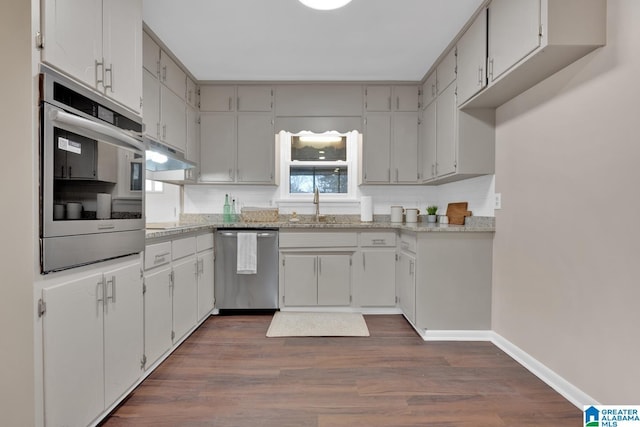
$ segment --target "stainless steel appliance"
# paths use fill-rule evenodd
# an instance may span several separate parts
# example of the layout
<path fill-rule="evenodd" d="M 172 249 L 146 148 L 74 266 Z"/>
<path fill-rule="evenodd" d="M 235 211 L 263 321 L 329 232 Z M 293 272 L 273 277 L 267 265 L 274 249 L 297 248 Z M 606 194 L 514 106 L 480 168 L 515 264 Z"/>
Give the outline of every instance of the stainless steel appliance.
<path fill-rule="evenodd" d="M 216 232 L 215 241 L 216 250 L 215 267 L 215 305 L 222 313 L 226 310 L 251 309 L 255 310 L 278 309 L 278 231 L 262 229 L 257 230 L 245 229 L 240 230 L 222 229 Z M 256 233 L 256 274 L 238 274 L 237 270 L 238 232 L 249 232 Z"/>
<path fill-rule="evenodd" d="M 144 247 L 144 145 L 141 138 L 142 124 L 141 118 L 112 102 L 43 66 L 40 76 L 40 244 L 41 272 L 45 273 L 140 252 Z"/>

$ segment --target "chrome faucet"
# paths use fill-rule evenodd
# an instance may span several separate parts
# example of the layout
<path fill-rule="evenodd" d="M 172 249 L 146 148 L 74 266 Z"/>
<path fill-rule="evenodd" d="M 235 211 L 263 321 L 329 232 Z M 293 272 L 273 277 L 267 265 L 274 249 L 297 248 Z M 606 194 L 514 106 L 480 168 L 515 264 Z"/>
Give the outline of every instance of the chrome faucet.
<path fill-rule="evenodd" d="M 320 202 L 319 197 L 319 191 L 317 186 L 316 186 L 314 191 L 313 202 L 316 206 L 316 210 L 315 217 L 316 222 L 319 222 L 320 218 L 320 211 L 319 206 Z"/>

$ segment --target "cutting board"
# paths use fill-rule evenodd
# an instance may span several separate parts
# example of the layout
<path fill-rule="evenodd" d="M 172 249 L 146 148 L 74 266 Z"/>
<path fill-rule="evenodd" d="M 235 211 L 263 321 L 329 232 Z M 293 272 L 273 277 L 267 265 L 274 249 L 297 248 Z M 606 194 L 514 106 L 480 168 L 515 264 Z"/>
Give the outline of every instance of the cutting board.
<path fill-rule="evenodd" d="M 468 206 L 468 202 L 458 202 L 456 203 L 449 203 L 447 209 L 447 214 L 446 214 L 449 219 L 449 224 L 462 225 L 465 223 L 465 217 L 472 215 L 472 212 L 467 210 Z"/>

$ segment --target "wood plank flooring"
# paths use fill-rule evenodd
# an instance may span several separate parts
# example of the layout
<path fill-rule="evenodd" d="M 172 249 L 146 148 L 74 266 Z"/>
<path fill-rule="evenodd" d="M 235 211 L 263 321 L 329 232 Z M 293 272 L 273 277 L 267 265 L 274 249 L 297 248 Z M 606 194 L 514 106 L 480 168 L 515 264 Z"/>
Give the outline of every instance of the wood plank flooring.
<path fill-rule="evenodd" d="M 133 392 L 131 396 L 104 421 L 103 426 L 188 426 L 332 427 L 491 426 L 580 426 L 583 413 L 492 344 L 485 342 L 424 342 L 400 315 L 365 316 L 371 337 L 299 338 L 265 338 L 271 315 L 211 317 Z"/>

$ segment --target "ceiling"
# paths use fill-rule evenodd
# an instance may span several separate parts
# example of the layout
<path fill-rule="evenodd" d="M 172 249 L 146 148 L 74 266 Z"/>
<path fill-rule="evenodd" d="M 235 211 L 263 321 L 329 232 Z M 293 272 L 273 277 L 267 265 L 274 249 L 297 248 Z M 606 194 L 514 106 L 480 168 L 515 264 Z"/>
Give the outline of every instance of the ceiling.
<path fill-rule="evenodd" d="M 354 0 L 343 8 L 332 11 L 317 11 L 304 6 L 296 0 L 143 0 L 143 14 L 145 23 L 192 74 L 200 81 L 419 81 L 482 3 L 484 0 Z"/>

